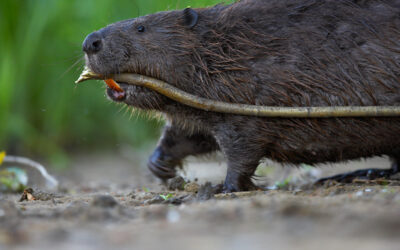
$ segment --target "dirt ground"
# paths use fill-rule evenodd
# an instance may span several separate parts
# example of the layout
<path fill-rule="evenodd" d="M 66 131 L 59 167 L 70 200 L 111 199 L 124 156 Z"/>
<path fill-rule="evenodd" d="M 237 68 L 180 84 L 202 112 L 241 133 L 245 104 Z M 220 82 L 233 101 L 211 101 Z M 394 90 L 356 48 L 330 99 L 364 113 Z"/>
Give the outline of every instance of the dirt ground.
<path fill-rule="evenodd" d="M 197 184 L 186 184 L 186 191 L 172 191 L 159 184 L 148 172 L 143 164 L 146 154 L 129 155 L 122 153 L 118 155 L 99 155 L 74 158 L 74 168 L 67 171 L 55 173 L 61 184 L 59 189 L 40 193 L 38 189 L 46 189 L 38 182 L 32 184 L 37 200 L 19 202 L 20 194 L 0 194 L 0 249 L 166 249 L 181 250 L 192 249 L 395 249 L 400 249 L 400 182 L 396 180 L 385 182 L 360 182 L 349 184 L 334 184 L 316 187 L 309 184 L 317 177 L 360 167 L 389 167 L 389 161 L 383 157 L 370 160 L 314 169 L 303 167 L 299 169 L 275 167 L 274 163 L 268 163 L 258 172 L 267 174 L 269 178 L 260 178 L 259 182 L 270 188 L 265 191 L 260 191 L 213 195 L 210 186 L 202 185 L 196 194 Z M 192 181 L 196 178 L 199 185 L 210 179 L 215 183 L 220 182 L 224 174 L 224 164 L 212 162 L 198 163 L 192 161 L 182 175 Z M 276 189 L 276 181 L 282 184 L 280 189 Z"/>

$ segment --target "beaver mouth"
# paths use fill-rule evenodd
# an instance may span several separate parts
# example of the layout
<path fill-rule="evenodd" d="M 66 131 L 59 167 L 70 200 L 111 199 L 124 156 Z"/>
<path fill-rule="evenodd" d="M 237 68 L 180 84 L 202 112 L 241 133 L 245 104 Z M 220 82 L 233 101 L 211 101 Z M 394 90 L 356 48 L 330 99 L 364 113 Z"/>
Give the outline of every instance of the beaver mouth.
<path fill-rule="evenodd" d="M 116 102 L 123 102 L 133 93 L 135 93 L 135 96 L 145 95 L 151 92 L 144 87 L 130 84 L 123 82 L 115 82 L 118 84 L 122 91 L 116 90 L 116 89 L 109 86 L 107 86 L 107 90 L 106 90 L 108 97 L 112 100 Z"/>
<path fill-rule="evenodd" d="M 85 67 L 78 79 L 74 83 L 80 83 L 84 81 L 91 80 L 104 80 L 107 86 L 107 96 L 114 101 L 119 102 L 123 102 L 127 98 L 128 94 L 128 88 L 130 88 L 130 91 L 137 93 L 147 93 L 146 88 L 145 87 L 131 84 L 121 81 L 116 81 L 104 75 L 97 73 L 93 71 L 89 68 Z M 134 73 L 123 73 L 126 74 L 136 74 Z"/>
<path fill-rule="evenodd" d="M 125 88 L 125 86 L 123 86 L 128 84 L 124 83 L 116 82 L 121 90 L 117 90 L 114 88 L 110 88 L 112 87 L 107 86 L 107 94 L 112 100 L 117 102 L 121 102 L 125 100 L 127 96 Z"/>

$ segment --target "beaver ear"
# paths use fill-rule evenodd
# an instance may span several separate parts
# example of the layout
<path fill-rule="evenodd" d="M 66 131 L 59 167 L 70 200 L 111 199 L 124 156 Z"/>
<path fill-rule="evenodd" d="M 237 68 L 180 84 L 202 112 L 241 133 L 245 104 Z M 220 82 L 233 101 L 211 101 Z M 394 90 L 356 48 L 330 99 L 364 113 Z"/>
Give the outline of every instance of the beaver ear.
<path fill-rule="evenodd" d="M 194 10 L 190 8 L 185 8 L 183 12 L 184 24 L 190 28 L 192 28 L 197 24 L 198 18 L 198 13 Z"/>

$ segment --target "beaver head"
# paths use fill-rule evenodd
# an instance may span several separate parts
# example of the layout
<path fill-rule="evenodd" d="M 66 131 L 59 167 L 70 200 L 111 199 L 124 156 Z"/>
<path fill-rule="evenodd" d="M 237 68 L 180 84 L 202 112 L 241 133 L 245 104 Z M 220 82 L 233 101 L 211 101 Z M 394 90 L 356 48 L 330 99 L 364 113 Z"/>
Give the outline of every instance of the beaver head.
<path fill-rule="evenodd" d="M 105 76 L 120 73 L 134 73 L 152 77 L 166 82 L 188 93 L 204 98 L 234 103 L 256 104 L 257 85 L 260 80 L 256 69 L 264 71 L 269 68 L 264 63 L 266 57 L 280 53 L 283 48 L 279 39 L 272 35 L 264 34 L 266 22 L 256 22 L 266 14 L 259 11 L 261 1 L 241 1 L 239 5 L 217 5 L 209 8 L 193 9 L 188 8 L 183 10 L 161 12 L 115 23 L 108 26 L 87 36 L 83 44 L 83 49 L 86 53 L 87 66 L 91 71 Z M 121 99 L 121 95 L 108 88 L 107 93 L 113 101 L 122 101 L 129 105 L 144 109 L 153 109 L 168 113 L 177 113 L 175 102 L 153 91 L 140 87 L 121 83 L 121 87 L 125 90 L 125 97 Z"/>
<path fill-rule="evenodd" d="M 187 63 L 189 54 L 185 49 L 186 45 L 190 44 L 191 30 L 197 23 L 198 19 L 198 15 L 195 10 L 188 8 L 184 10 L 176 11 L 162 12 L 155 14 L 122 21 L 115 23 L 92 33 L 87 36 L 83 43 L 83 50 L 85 53 L 86 65 L 91 71 L 105 76 L 113 74 L 124 73 L 135 73 L 156 78 L 162 80 L 166 81 L 172 84 L 177 83 L 177 79 L 184 79 L 185 72 L 189 71 L 190 67 Z M 144 109 L 155 109 L 162 110 L 165 105 L 172 101 L 165 97 L 155 92 L 142 87 L 120 83 L 121 87 L 125 92 L 124 99 L 121 95 L 108 87 L 107 94 L 113 101 L 122 101 L 133 106 Z"/>

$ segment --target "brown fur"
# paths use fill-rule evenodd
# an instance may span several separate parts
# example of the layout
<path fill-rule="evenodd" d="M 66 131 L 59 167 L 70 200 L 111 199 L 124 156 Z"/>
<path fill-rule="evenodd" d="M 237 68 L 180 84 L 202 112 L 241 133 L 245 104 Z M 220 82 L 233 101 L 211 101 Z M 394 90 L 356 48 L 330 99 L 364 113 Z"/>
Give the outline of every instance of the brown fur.
<path fill-rule="evenodd" d="M 130 72 L 151 76 L 166 81 L 187 92 L 210 99 L 238 103 L 274 106 L 297 106 L 400 105 L 400 0 L 366 0 L 362 1 L 338 0 L 245 0 L 229 5 L 218 5 L 212 8 L 196 9 L 198 19 L 194 27 L 187 27 L 185 11 L 162 12 L 113 24 L 97 32 L 102 37 L 103 49 L 95 54 L 87 53 L 87 64 L 95 73 L 108 74 Z M 142 109 L 159 110 L 167 115 L 169 125 L 155 153 L 163 156 L 150 161 L 150 169 L 159 176 L 168 171 L 173 174 L 173 167 L 162 160 L 166 156 L 179 160 L 187 155 L 205 153 L 203 149 L 194 149 L 199 137 L 210 144 L 209 151 L 221 149 L 228 159 L 228 172 L 225 187 L 227 191 L 244 190 L 252 187 L 250 179 L 260 159 L 266 157 L 277 161 L 291 164 L 333 162 L 385 154 L 391 156 L 396 161 L 400 161 L 400 118 L 350 118 L 302 119 L 263 118 L 214 113 L 197 110 L 181 105 L 159 94 L 141 87 L 121 84 L 126 93 L 125 103 Z M 193 149 L 182 155 L 170 150 L 166 140 L 179 144 L 180 140 L 192 141 Z M 136 28 L 142 24 L 146 31 L 138 33 Z"/>

